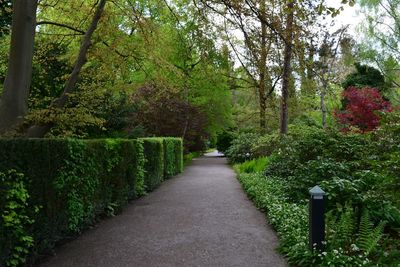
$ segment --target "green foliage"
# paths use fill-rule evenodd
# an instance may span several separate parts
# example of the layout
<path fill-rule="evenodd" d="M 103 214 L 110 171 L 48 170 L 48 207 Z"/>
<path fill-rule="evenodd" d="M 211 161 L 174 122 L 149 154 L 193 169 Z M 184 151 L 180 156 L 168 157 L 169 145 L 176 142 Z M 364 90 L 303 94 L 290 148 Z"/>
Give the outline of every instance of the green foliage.
<path fill-rule="evenodd" d="M 362 0 L 358 2 L 362 8 L 364 19 L 362 23 L 360 23 L 360 32 L 364 35 L 360 36 L 363 38 L 359 41 L 359 56 L 363 62 L 368 62 L 378 67 L 384 74 L 388 86 L 392 89 L 398 89 L 399 79 L 398 71 L 399 67 L 400 59 L 399 47 L 400 33 L 397 28 L 392 26 L 400 24 L 400 18 L 398 15 L 398 11 L 400 7 L 400 1 L 396 0 Z M 394 90 L 389 90 L 393 92 Z"/>
<path fill-rule="evenodd" d="M 184 166 L 186 166 L 190 164 L 194 158 L 201 156 L 202 153 L 200 152 L 191 152 L 189 153 L 184 155 Z"/>
<path fill-rule="evenodd" d="M 365 252 L 365 255 L 368 255 L 376 249 L 378 245 L 378 243 L 381 239 L 383 235 L 384 225 L 385 227 L 385 222 L 381 222 L 375 227 L 373 227 L 373 225 L 370 221 L 370 219 L 368 211 L 365 211 L 361 217 L 359 233 L 357 240 L 357 244 L 358 244 L 361 250 Z"/>
<path fill-rule="evenodd" d="M 285 192 L 284 182 L 278 179 L 271 177 L 264 177 L 261 173 L 255 174 L 244 174 L 239 174 L 238 178 L 247 194 L 257 207 L 265 211 L 268 215 L 268 221 L 276 230 L 280 238 L 279 251 L 288 258 L 289 263 L 301 266 L 313 266 L 312 254 L 308 248 L 308 217 L 307 206 L 304 204 L 297 204 L 288 202 Z"/>
<path fill-rule="evenodd" d="M 143 142 L 145 158 L 146 158 L 144 167 L 146 172 L 145 179 L 146 190 L 151 191 L 157 187 L 164 179 L 164 146 L 162 138 L 142 138 Z"/>
<path fill-rule="evenodd" d="M 232 144 L 226 152 L 225 155 L 230 159 L 228 160 L 232 163 L 238 163 L 243 162 L 252 158 L 253 156 L 252 151 L 252 147 L 254 142 L 258 137 L 258 135 L 253 133 L 241 133 L 237 138 L 233 140 Z"/>
<path fill-rule="evenodd" d="M 168 178 L 181 172 L 182 172 L 183 168 L 183 144 L 181 139 L 179 138 L 167 137 L 168 138 L 163 138 L 164 142 L 164 162 L 165 166 L 164 171 L 164 178 Z"/>
<path fill-rule="evenodd" d="M 269 156 L 278 149 L 281 143 L 283 138 L 285 138 L 285 137 L 278 134 L 279 133 L 275 133 L 273 134 L 261 136 L 256 140 L 254 142 L 252 148 L 252 154 L 256 157 Z"/>
<path fill-rule="evenodd" d="M 245 190 L 258 206 L 266 210 L 271 224 L 276 227 L 281 239 L 280 251 L 289 258 L 290 262 L 297 266 L 360 266 L 369 265 L 390 266 L 399 261 L 398 229 L 400 225 L 399 170 L 400 116 L 396 109 L 392 114 L 383 114 L 381 126 L 375 131 L 367 134 L 344 134 L 331 129 L 326 130 L 310 125 L 291 125 L 288 136 L 267 135 L 254 140 L 253 156 L 268 155 L 267 166 L 264 173 L 267 177 L 257 176 L 253 167 L 255 159 L 236 166 Z M 274 222 L 273 197 L 269 194 L 277 194 L 283 199 L 279 206 L 279 211 L 304 205 L 309 196 L 307 191 L 318 183 L 327 193 L 327 243 L 323 253 L 312 253 L 304 246 L 300 247 L 302 234 L 307 236 L 307 230 L 282 214 L 280 222 L 289 233 L 282 233 Z M 293 243 L 287 241 L 286 236 L 293 236 Z M 296 212 L 284 210 L 290 214 Z"/>
<path fill-rule="evenodd" d="M 35 221 L 31 218 L 34 216 L 34 212 L 29 204 L 29 200 L 30 196 L 26 188 L 25 183 L 24 175 L 13 170 L 5 172 L 0 172 L 0 209 L 1 213 L 0 222 L 0 264 L 3 263 L 7 266 L 18 266 L 23 265 L 26 261 L 26 257 L 29 253 L 33 244 L 33 238 L 28 229 Z"/>
<path fill-rule="evenodd" d="M 2 220 L 0 224 L 0 266 L 9 261 L 11 265 L 18 265 L 27 259 L 31 261 L 39 255 L 50 252 L 57 242 L 75 235 L 95 223 L 102 216 L 116 214 L 130 200 L 140 197 L 157 186 L 164 179 L 164 166 L 169 166 L 170 176 L 182 171 L 182 140 L 177 138 L 131 139 L 115 139 L 78 140 L 72 139 L 22 139 L 0 140 L 0 172 L 5 173 L 0 175 L 0 204 Z M 167 154 L 169 162 L 163 162 Z M 34 214 L 35 207 L 41 208 Z M 14 168 L 17 172 L 7 172 Z M 164 141 L 170 145 L 164 147 Z"/>
<path fill-rule="evenodd" d="M 355 65 L 356 71 L 348 75 L 342 85 L 343 88 L 354 87 L 360 88 L 369 87 L 376 88 L 383 92 L 386 89 L 385 85 L 385 81 L 384 77 L 379 70 L 369 66 L 356 63 Z"/>
<path fill-rule="evenodd" d="M 241 173 L 254 173 L 263 172 L 268 162 L 268 158 L 266 157 L 262 157 L 260 158 L 259 158 L 243 162 L 243 163 L 236 165 L 235 164 L 235 169 L 239 169 L 237 170 Z"/>
<path fill-rule="evenodd" d="M 121 2 L 118 6 L 108 5 L 92 38 L 91 45 L 73 92 L 68 94 L 68 101 L 63 108 L 49 108 L 50 103 L 60 96 L 71 73 L 76 60 L 82 38 L 82 32 L 88 28 L 95 3 L 91 1 L 80 2 L 74 0 L 41 6 L 37 13 L 38 21 L 42 21 L 36 37 L 31 90 L 29 96 L 29 114 L 25 118 L 27 124 L 50 124 L 54 127 L 46 137 L 75 137 L 94 138 L 105 137 L 184 136 L 186 147 L 193 151 L 204 147 L 205 140 L 219 132 L 230 124 L 231 110 L 231 100 L 227 74 L 231 67 L 227 62 L 229 56 L 221 52 L 214 36 L 205 34 L 209 28 L 197 12 L 197 7 L 191 2 L 173 1 L 167 4 L 154 1 L 138 1 L 135 5 L 138 17 L 132 20 L 125 11 L 132 8 L 131 3 Z M 11 20 L 11 13 L 12 0 L 0 1 L 0 94 L 7 67 L 9 40 L 8 32 Z M 150 84 L 158 89 L 147 106 L 132 99 L 137 89 Z M 74 25 L 75 31 L 58 25 Z M 18 134 L 23 135 L 27 127 L 20 127 Z M 173 131 L 169 132 L 161 131 L 166 129 Z M 139 119 L 146 119 L 143 124 Z"/>
<path fill-rule="evenodd" d="M 357 266 L 369 265 L 375 257 L 371 257 L 371 254 L 379 251 L 379 242 L 381 242 L 383 237 L 383 232 L 385 223 L 381 221 L 378 225 L 374 226 L 369 217 L 368 211 L 364 211 L 361 216 L 360 221 L 358 221 L 356 213 L 351 205 L 346 205 L 344 207 L 339 205 L 337 210 L 330 212 L 327 216 L 327 242 L 326 247 L 331 253 L 322 254 L 319 255 L 322 260 L 321 264 L 325 266 L 329 262 L 335 266 L 337 265 L 350 264 Z"/>
<path fill-rule="evenodd" d="M 363 213 L 358 227 L 358 225 L 355 214 L 351 206 L 336 210 L 335 216 L 333 212 L 328 213 L 326 220 L 327 224 L 327 229 L 326 244 L 323 252 L 316 251 L 312 252 L 309 248 L 308 239 L 308 210 L 306 201 L 292 202 L 287 194 L 287 183 L 276 177 L 271 176 L 265 177 L 260 173 L 239 173 L 238 178 L 250 199 L 253 200 L 257 207 L 263 210 L 267 213 L 269 223 L 274 227 L 278 234 L 280 239 L 279 251 L 287 258 L 290 263 L 296 266 L 362 266 L 369 265 L 375 259 L 376 253 L 379 248 L 378 242 L 382 242 L 384 223 L 380 223 L 374 227 L 367 213 Z"/>
<path fill-rule="evenodd" d="M 216 147 L 219 152 L 224 153 L 227 151 L 232 144 L 232 142 L 234 138 L 234 133 L 233 133 L 229 131 L 224 131 L 217 136 L 217 140 Z"/>
<path fill-rule="evenodd" d="M 68 63 L 67 59 L 64 57 L 67 50 L 67 45 L 45 37 L 41 35 L 35 42 L 34 58 L 33 59 L 32 82 L 29 94 L 29 101 L 28 105 L 30 109 L 40 109 L 47 108 L 51 101 L 62 93 L 66 80 L 66 73 L 70 73 L 72 71 L 72 67 Z"/>
<path fill-rule="evenodd" d="M 9 34 L 10 30 L 11 23 L 12 19 L 12 0 L 4 0 L 0 1 L 0 38 L 4 36 L 5 35 Z"/>
<path fill-rule="evenodd" d="M 161 136 L 168 136 L 175 137 L 184 135 L 184 143 L 186 151 L 199 151 L 205 149 L 205 141 L 207 138 L 207 119 L 206 115 L 199 107 L 189 103 L 178 94 L 174 92 L 169 92 L 174 88 L 164 88 L 167 86 L 150 85 L 143 86 L 137 90 L 133 97 L 133 102 L 137 103 L 137 111 L 132 114 L 132 126 L 139 125 L 143 126 L 148 135 Z"/>
<path fill-rule="evenodd" d="M 338 265 L 349 264 L 356 266 L 361 263 L 350 257 L 352 253 L 350 246 L 354 242 L 369 258 L 375 262 L 384 262 L 385 258 L 390 258 L 385 264 L 398 261 L 397 246 L 388 245 L 388 240 L 398 240 L 397 230 L 400 225 L 399 180 L 399 116 L 397 110 L 392 114 L 387 114 L 383 118 L 381 127 L 376 131 L 366 134 L 345 134 L 332 130 L 326 130 L 315 127 L 306 127 L 292 128 L 289 134 L 276 145 L 273 138 L 265 138 L 266 142 L 272 143 L 258 146 L 276 149 L 269 158 L 265 172 L 267 176 L 283 182 L 287 201 L 291 203 L 301 203 L 308 198 L 308 189 L 318 184 L 327 192 L 327 211 L 331 211 L 340 218 L 328 219 L 328 223 L 338 221 L 333 227 L 337 233 L 331 236 L 331 246 L 337 253 L 321 255 L 321 260 L 327 264 L 331 261 Z M 372 236 L 366 238 L 365 250 L 361 249 L 355 239 L 347 239 L 348 236 L 364 236 L 358 226 L 360 221 L 364 220 L 364 227 L 366 220 L 362 218 L 361 209 L 369 215 L 368 221 L 376 227 L 368 229 Z M 382 238 L 383 222 L 385 222 L 386 235 Z M 382 247 L 377 245 L 378 241 L 387 245 Z M 348 210 L 340 207 L 344 207 L 351 204 Z M 333 261 L 337 255 L 339 260 Z"/>

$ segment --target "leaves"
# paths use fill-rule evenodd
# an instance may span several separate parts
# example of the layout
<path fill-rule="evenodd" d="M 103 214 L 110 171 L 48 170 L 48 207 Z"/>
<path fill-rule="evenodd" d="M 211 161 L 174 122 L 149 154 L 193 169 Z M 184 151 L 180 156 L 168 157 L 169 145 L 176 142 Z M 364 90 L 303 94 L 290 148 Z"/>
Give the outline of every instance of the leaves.
<path fill-rule="evenodd" d="M 344 111 L 337 111 L 333 114 L 339 122 L 344 126 L 342 131 L 350 131 L 350 127 L 353 126 L 362 132 L 367 132 L 376 129 L 380 124 L 380 116 L 378 112 L 391 112 L 392 108 L 390 102 L 384 100 L 378 90 L 373 88 L 366 88 L 360 89 L 353 87 L 348 87 L 343 93 L 343 100 L 345 104 Z"/>
<path fill-rule="evenodd" d="M 31 253 L 34 242 L 33 238 L 29 233 L 28 228 L 35 222 L 32 218 L 32 208 L 29 204 L 29 200 L 30 196 L 27 190 L 26 180 L 23 174 L 18 173 L 14 170 L 11 170 L 5 173 L 0 172 L 0 208 L 1 212 L 0 223 L 0 238 L 7 240 L 11 240 L 11 243 L 4 247 L 4 251 L 1 251 L 0 256 L 6 258 L 5 265 L 13 267 L 23 265 L 26 260 L 26 256 Z M 37 208 L 33 209 L 33 213 L 37 213 Z"/>

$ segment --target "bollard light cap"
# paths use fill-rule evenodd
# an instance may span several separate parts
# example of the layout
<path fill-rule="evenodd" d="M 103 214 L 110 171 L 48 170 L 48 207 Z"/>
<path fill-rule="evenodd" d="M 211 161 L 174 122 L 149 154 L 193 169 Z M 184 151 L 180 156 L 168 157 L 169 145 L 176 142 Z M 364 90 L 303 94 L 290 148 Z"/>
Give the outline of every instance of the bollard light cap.
<path fill-rule="evenodd" d="M 315 186 L 309 190 L 310 195 L 313 197 L 321 197 L 325 195 L 326 194 L 318 185 L 316 186 Z"/>

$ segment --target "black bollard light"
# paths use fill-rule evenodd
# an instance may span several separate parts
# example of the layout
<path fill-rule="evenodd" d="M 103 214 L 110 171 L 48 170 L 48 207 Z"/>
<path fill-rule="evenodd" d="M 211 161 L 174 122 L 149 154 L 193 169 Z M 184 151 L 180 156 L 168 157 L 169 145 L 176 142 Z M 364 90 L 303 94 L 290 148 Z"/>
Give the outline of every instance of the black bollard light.
<path fill-rule="evenodd" d="M 318 250 L 323 250 L 323 243 L 325 240 L 325 226 L 324 203 L 324 197 L 325 193 L 318 185 L 309 190 L 310 195 L 309 210 L 309 241 L 311 250 L 317 249 Z"/>

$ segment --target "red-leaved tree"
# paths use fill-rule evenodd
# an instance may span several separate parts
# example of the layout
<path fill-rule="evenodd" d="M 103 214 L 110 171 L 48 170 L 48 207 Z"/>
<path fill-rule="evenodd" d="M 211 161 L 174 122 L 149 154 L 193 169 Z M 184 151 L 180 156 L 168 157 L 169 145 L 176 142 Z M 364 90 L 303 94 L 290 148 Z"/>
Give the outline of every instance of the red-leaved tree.
<path fill-rule="evenodd" d="M 343 131 L 349 131 L 352 126 L 363 132 L 367 132 L 376 129 L 380 124 L 380 112 L 392 112 L 392 107 L 389 101 L 384 100 L 382 96 L 378 90 L 374 88 L 368 88 L 368 87 L 360 89 L 353 87 L 348 87 L 342 94 L 344 109 L 335 111 L 334 116 L 339 123 L 343 125 Z"/>

